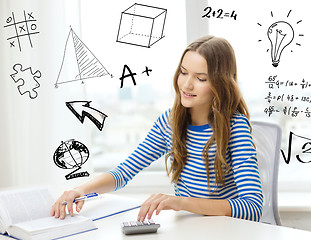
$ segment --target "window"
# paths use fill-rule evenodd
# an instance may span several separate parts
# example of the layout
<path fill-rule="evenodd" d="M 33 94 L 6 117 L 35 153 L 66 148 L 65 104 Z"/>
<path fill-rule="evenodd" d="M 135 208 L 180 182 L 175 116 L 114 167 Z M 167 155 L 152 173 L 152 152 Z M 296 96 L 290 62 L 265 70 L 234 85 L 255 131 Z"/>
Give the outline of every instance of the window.
<path fill-rule="evenodd" d="M 279 189 L 288 191 L 295 190 L 310 190 L 311 174 L 310 176 L 311 167 L 309 149 L 311 144 L 310 111 L 311 111 L 309 98 L 311 91 L 309 86 L 310 78 L 310 71 L 304 60 L 306 56 L 306 52 L 310 52 L 310 47 L 307 43 L 306 35 L 308 18 L 308 14 L 304 14 L 306 6 L 302 4 L 292 4 L 292 2 L 276 1 L 268 1 L 252 2 L 250 6 L 245 1 L 223 2 L 211 0 L 207 4 L 217 13 L 223 12 L 223 19 L 211 16 L 205 19 L 209 21 L 209 34 L 224 37 L 231 43 L 236 53 L 238 68 L 238 78 L 241 89 L 250 111 L 252 120 L 259 120 L 278 123 L 282 129 L 282 141 L 281 148 L 284 152 L 285 158 L 281 155 L 279 173 Z M 267 34 L 268 27 L 276 22 L 282 20 L 290 24 L 295 31 L 294 41 L 284 49 L 278 67 L 272 66 L 271 47 Z M 291 144 L 289 144 L 289 138 L 290 132 L 294 133 Z M 230 17 L 233 12 L 237 15 L 236 20 Z M 292 147 L 290 157 L 287 156 L 290 145 Z M 272 107 L 279 112 L 268 112 Z M 297 160 L 296 156 L 300 156 L 301 162 Z M 225 17 L 224 13 L 229 13 L 229 17 Z M 282 4 L 282 8 L 278 8 L 279 4 Z"/>
<path fill-rule="evenodd" d="M 311 93 L 309 68 L 305 60 L 305 53 L 310 51 L 310 47 L 307 43 L 306 22 L 310 22 L 310 15 L 306 12 L 308 8 L 302 4 L 291 5 L 282 1 L 282 9 L 278 8 L 279 1 L 273 2 L 266 0 L 250 4 L 240 0 L 236 1 L 203 1 L 199 3 L 188 0 L 176 3 L 176 1 L 147 1 L 151 5 L 167 9 L 167 17 L 164 28 L 164 38 L 149 48 L 142 47 L 116 42 L 121 13 L 131 5 L 127 1 L 107 2 L 96 0 L 91 1 L 81 0 L 82 30 L 83 39 L 97 55 L 109 72 L 113 74 L 114 78 L 106 77 L 85 82 L 88 101 L 92 100 L 108 117 L 102 132 L 92 127 L 92 145 L 93 163 L 96 171 L 108 170 L 126 158 L 143 139 L 157 117 L 166 109 L 172 106 L 174 91 L 172 87 L 172 78 L 181 54 L 187 43 L 204 34 L 210 34 L 226 38 L 232 45 L 236 53 L 238 68 L 238 78 L 241 89 L 250 111 L 252 120 L 259 120 L 278 123 L 282 129 L 282 148 L 285 158 L 281 154 L 279 176 L 280 189 L 293 190 L 310 188 L 311 184 L 300 184 L 311 181 L 311 163 L 302 163 L 297 160 L 296 155 L 300 155 L 304 162 L 308 162 L 308 148 L 311 144 L 311 131 L 309 127 L 311 118 L 308 114 L 311 109 L 308 105 L 311 101 L 308 97 Z M 295 40 L 283 53 L 279 66 L 273 67 L 271 62 L 270 43 L 267 37 L 267 30 L 270 25 L 280 19 L 284 19 L 293 25 L 295 32 Z M 130 78 L 123 79 L 124 85 L 121 89 L 121 78 L 125 64 L 135 74 L 136 86 Z M 163 172 L 165 162 L 160 160 L 147 169 L 147 171 Z M 290 131 L 293 135 L 292 150 L 289 160 L 288 155 Z M 153 70 L 148 77 L 144 72 L 146 67 Z M 295 117 L 295 108 L 302 111 Z M 290 82 L 298 85 L 284 86 Z M 305 88 L 301 87 L 304 80 Z M 210 17 L 201 17 L 206 14 Z"/>
<path fill-rule="evenodd" d="M 87 99 L 91 101 L 108 116 L 105 121 L 104 127 L 102 131 L 92 127 L 91 137 L 92 141 L 92 158 L 95 171 L 101 172 L 111 169 L 126 158 L 137 146 L 143 140 L 157 118 L 162 113 L 168 108 L 172 106 L 174 93 L 172 80 L 182 52 L 186 45 L 185 5 L 183 1 L 179 3 L 161 0 L 152 2 L 151 6 L 167 9 L 167 14 L 164 29 L 164 37 L 149 48 L 116 42 L 121 13 L 132 5 L 127 1 L 91 1 L 81 0 L 81 13 L 82 37 L 105 67 L 114 77 L 105 76 L 103 78 L 85 81 Z M 163 176 L 165 165 L 163 159 L 153 164 L 144 171 L 160 171 Z M 134 75 L 136 85 L 131 77 L 124 78 L 122 88 L 120 79 L 124 70 L 127 75 L 131 71 Z M 149 70 L 149 76 L 144 71 Z"/>

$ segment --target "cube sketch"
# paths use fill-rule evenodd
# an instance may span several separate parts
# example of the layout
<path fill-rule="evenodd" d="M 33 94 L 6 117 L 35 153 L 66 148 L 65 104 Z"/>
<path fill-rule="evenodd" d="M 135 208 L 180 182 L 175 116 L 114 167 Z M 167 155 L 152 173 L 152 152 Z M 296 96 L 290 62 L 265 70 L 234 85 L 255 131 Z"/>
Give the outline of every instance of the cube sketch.
<path fill-rule="evenodd" d="M 162 8 L 154 7 L 135 3 L 135 4 L 130 7 L 121 13 L 121 17 L 118 31 L 117 42 L 125 43 L 150 48 L 154 44 L 164 37 L 163 32 L 166 18 L 167 10 Z"/>

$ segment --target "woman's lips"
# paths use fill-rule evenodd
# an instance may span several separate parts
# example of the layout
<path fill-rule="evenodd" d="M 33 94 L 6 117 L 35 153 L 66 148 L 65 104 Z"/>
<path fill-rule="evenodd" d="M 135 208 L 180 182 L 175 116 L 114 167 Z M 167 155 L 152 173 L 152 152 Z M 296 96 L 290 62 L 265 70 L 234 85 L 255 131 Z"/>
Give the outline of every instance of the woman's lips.
<path fill-rule="evenodd" d="M 185 96 L 187 98 L 195 97 L 196 95 L 183 91 L 182 90 L 183 96 Z"/>

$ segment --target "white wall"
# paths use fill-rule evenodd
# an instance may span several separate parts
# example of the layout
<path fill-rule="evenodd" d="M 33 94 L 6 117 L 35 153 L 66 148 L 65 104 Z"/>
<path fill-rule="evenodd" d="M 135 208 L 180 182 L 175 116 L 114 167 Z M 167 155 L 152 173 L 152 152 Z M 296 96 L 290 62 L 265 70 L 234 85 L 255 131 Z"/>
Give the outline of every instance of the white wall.
<path fill-rule="evenodd" d="M 0 187 L 20 186 L 44 184 L 65 183 L 64 177 L 68 171 L 56 167 L 53 161 L 54 152 L 61 142 L 72 138 L 88 144 L 88 132 L 78 124 L 74 124 L 76 120 L 65 105 L 65 101 L 73 100 L 84 97 L 84 89 L 81 85 L 61 86 L 57 90 L 54 86 L 63 56 L 64 48 L 70 25 L 79 33 L 80 29 L 79 8 L 79 1 L 50 0 L 46 1 L 34 0 L 29 1 L 21 0 L 2 0 L 0 4 L 0 21 L 1 25 L 0 36 L 0 64 L 1 68 L 0 77 L 0 97 L 1 107 L 0 130 Z M 8 18 L 14 13 L 17 22 L 22 19 L 24 10 L 36 19 L 37 30 L 40 32 L 31 36 L 33 47 L 29 46 L 29 40 L 25 37 L 21 37 L 22 52 L 17 47 L 11 47 L 7 39 L 15 32 L 9 27 L 3 28 Z M 41 86 L 37 90 L 38 96 L 32 100 L 27 94 L 22 95 L 18 92 L 17 87 L 10 75 L 14 73 L 13 66 L 18 63 L 22 64 L 23 68 L 31 67 L 34 73 L 38 69 L 41 73 L 41 77 L 37 79 Z M 32 77 L 26 74 L 25 78 Z M 69 119 L 74 120 L 71 124 Z"/>

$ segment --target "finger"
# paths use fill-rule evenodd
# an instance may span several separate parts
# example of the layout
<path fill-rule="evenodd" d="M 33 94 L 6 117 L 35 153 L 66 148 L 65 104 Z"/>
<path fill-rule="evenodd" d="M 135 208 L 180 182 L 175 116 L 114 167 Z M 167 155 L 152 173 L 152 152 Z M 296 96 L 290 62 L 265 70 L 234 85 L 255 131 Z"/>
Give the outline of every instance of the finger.
<path fill-rule="evenodd" d="M 167 209 L 167 204 L 169 200 L 170 199 L 165 199 L 165 200 L 161 202 L 158 206 L 156 210 L 156 215 L 160 215 L 158 214 L 163 210 Z"/>
<path fill-rule="evenodd" d="M 147 218 L 150 220 L 152 217 L 153 213 L 157 207 L 158 203 L 153 203 L 149 209 L 148 213 L 147 214 Z"/>
<path fill-rule="evenodd" d="M 144 221 L 147 215 L 148 219 L 150 219 L 151 218 L 153 213 L 160 201 L 163 201 L 161 200 L 165 199 L 166 195 L 160 194 L 153 194 L 142 204 L 138 217 L 138 221 Z"/>
<path fill-rule="evenodd" d="M 74 199 L 68 198 L 70 199 L 66 200 L 67 204 L 67 209 L 70 216 L 73 216 L 73 203 Z"/>
<path fill-rule="evenodd" d="M 59 218 L 60 214 L 59 213 L 59 202 L 56 202 L 54 205 L 54 214 L 55 218 Z"/>
<path fill-rule="evenodd" d="M 60 202 L 59 207 L 59 217 L 60 219 L 64 219 L 66 215 L 66 205 L 65 204 L 61 204 Z"/>
<path fill-rule="evenodd" d="M 147 218 L 150 219 L 151 219 L 154 212 L 158 207 L 161 202 L 166 201 L 164 200 L 168 197 L 165 195 L 160 195 L 156 198 L 158 199 L 154 199 L 149 208 L 149 210 L 147 214 Z"/>
<path fill-rule="evenodd" d="M 53 205 L 50 212 L 50 217 L 54 216 L 55 214 L 55 206 Z"/>
<path fill-rule="evenodd" d="M 78 201 L 76 205 L 76 211 L 79 212 L 80 212 L 83 206 L 85 201 Z"/>
<path fill-rule="evenodd" d="M 73 204 L 75 197 L 79 197 L 80 196 L 79 193 L 78 193 L 74 191 L 65 191 L 65 193 L 63 195 L 63 199 L 65 199 L 66 204 L 65 206 L 67 205 L 67 208 L 69 215 L 73 216 Z M 63 208 L 61 206 L 61 212 Z M 64 209 L 65 211 L 66 207 L 64 207 Z"/>
<path fill-rule="evenodd" d="M 149 204 L 145 204 L 145 202 L 140 208 L 140 209 L 137 219 L 139 221 L 144 221 L 145 218 L 149 209 Z"/>
<path fill-rule="evenodd" d="M 149 209 L 151 203 L 156 196 L 155 195 L 154 193 L 153 195 L 152 195 L 141 205 L 139 213 L 137 219 L 139 221 L 144 221 L 145 218 Z"/>

